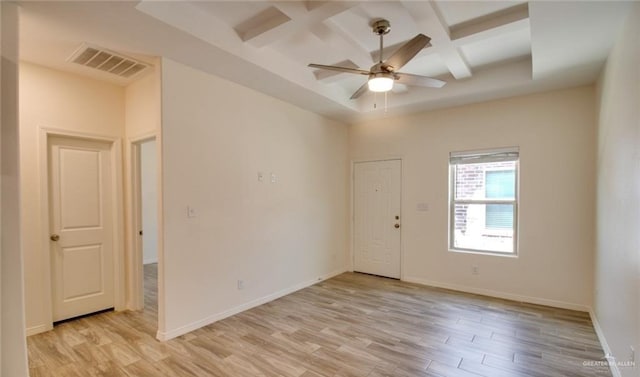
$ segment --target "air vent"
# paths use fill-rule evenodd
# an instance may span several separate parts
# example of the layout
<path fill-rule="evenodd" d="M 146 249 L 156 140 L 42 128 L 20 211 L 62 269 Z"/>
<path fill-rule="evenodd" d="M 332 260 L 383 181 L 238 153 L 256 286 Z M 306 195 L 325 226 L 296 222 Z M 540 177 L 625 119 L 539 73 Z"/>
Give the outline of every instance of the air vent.
<path fill-rule="evenodd" d="M 88 67 L 100 70 L 112 74 L 128 79 L 132 78 L 146 69 L 148 65 L 140 61 L 99 47 L 83 44 L 80 48 L 73 53 L 68 59 L 68 61 Z"/>

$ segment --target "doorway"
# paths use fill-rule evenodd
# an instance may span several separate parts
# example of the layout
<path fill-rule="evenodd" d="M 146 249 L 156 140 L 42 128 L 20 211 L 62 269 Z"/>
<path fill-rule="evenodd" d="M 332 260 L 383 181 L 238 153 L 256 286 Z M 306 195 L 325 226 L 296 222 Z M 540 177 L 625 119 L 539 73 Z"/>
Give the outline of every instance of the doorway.
<path fill-rule="evenodd" d="M 155 137 L 132 142 L 133 167 L 134 213 L 135 211 L 134 232 L 137 236 L 136 243 L 136 260 L 141 261 L 139 280 L 141 302 L 139 308 L 144 310 L 145 314 L 149 314 L 155 317 L 157 323 L 158 299 L 158 175 L 158 160 L 157 143 Z"/>
<path fill-rule="evenodd" d="M 357 162 L 354 165 L 354 271 L 398 279 L 401 278 L 401 212 L 401 160 L 388 160 L 384 161 Z"/>

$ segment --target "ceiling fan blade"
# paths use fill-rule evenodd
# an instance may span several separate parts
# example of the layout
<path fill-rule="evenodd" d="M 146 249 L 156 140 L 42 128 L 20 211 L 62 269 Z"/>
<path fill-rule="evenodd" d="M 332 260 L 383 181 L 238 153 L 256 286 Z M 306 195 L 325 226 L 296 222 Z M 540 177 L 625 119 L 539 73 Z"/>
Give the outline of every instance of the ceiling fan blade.
<path fill-rule="evenodd" d="M 368 81 L 367 81 L 349 98 L 352 99 L 356 99 L 359 97 L 368 90 Z"/>
<path fill-rule="evenodd" d="M 370 73 L 371 72 L 359 69 L 343 67 L 326 65 L 314 64 L 310 64 L 307 66 L 314 68 L 329 70 L 341 72 L 345 73 L 349 73 L 365 75 L 369 75 Z"/>
<path fill-rule="evenodd" d="M 416 86 L 439 88 L 443 87 L 447 83 L 444 81 L 424 76 L 417 75 L 404 73 L 395 73 L 396 81 L 399 83 L 407 85 Z"/>
<path fill-rule="evenodd" d="M 428 44 L 431 39 L 423 34 L 419 34 L 402 46 L 389 57 L 384 63 L 392 67 L 394 72 L 398 70 L 412 59 L 420 51 Z"/>

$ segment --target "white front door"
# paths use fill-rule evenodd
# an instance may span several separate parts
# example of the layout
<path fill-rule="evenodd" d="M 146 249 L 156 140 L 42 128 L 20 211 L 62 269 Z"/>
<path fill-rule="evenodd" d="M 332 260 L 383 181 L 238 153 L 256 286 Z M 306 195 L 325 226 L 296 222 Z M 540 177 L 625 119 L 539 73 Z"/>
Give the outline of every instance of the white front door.
<path fill-rule="evenodd" d="M 82 139 L 61 137 L 50 137 L 48 146 L 49 160 L 49 189 L 52 275 L 53 313 L 54 322 L 114 307 L 114 279 L 113 202 L 112 177 L 114 173 L 111 156 L 111 144 L 102 142 Z"/>
<path fill-rule="evenodd" d="M 396 160 L 355 163 L 354 171 L 354 271 L 394 278 L 400 278 L 401 241 L 400 236 L 401 174 L 401 160 Z"/>

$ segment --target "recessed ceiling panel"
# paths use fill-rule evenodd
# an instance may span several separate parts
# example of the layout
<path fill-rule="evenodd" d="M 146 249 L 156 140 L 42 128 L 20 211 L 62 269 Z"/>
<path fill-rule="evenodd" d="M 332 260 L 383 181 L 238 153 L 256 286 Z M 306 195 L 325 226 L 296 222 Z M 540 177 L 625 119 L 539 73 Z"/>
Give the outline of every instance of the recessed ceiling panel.
<path fill-rule="evenodd" d="M 386 46 L 392 45 L 404 42 L 415 36 L 419 32 L 413 19 L 407 9 L 397 2 L 369 2 L 364 5 L 353 8 L 349 12 L 344 12 L 333 17 L 330 20 L 334 22 L 371 52 L 373 52 L 379 49 L 379 37 L 373 33 L 371 25 L 372 21 L 383 18 L 389 20 L 391 24 L 391 32 L 384 36 L 384 42 Z"/>
<path fill-rule="evenodd" d="M 441 14 L 448 26 L 452 26 L 494 13 L 499 12 L 519 4 L 527 3 L 524 1 L 438 1 L 436 4 Z"/>
<path fill-rule="evenodd" d="M 402 72 L 427 76 L 433 77 L 448 74 L 449 70 L 447 66 L 439 54 L 435 53 L 418 56 L 405 65 L 400 71 Z"/>
<path fill-rule="evenodd" d="M 529 56 L 531 53 L 531 37 L 529 28 L 525 28 L 502 34 L 498 34 L 490 38 L 481 40 L 477 42 L 462 46 L 461 50 L 467 63 L 473 68 L 508 60 Z"/>
<path fill-rule="evenodd" d="M 197 2 L 197 6 L 202 10 L 212 15 L 219 16 L 216 18 L 224 22 L 229 26 L 234 28 L 273 7 L 268 2 L 256 1 L 203 1 L 201 2 Z"/>
<path fill-rule="evenodd" d="M 287 38 L 272 44 L 270 47 L 282 54 L 282 56 L 296 61 L 304 65 L 311 63 L 326 64 L 333 64 L 339 61 L 344 60 L 344 56 L 336 52 L 329 46 L 324 45 L 323 41 L 313 34 L 308 32 L 302 32 L 291 35 Z M 316 61 L 321 58 L 323 61 Z M 316 59 L 311 61 L 308 59 Z"/>

